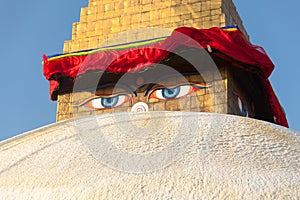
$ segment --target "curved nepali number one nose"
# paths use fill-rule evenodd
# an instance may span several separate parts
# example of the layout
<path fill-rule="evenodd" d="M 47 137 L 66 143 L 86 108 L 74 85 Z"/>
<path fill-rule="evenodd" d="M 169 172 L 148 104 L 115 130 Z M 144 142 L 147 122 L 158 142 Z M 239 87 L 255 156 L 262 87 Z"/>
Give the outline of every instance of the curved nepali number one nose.
<path fill-rule="evenodd" d="M 148 112 L 149 110 L 149 108 L 147 104 L 143 102 L 137 102 L 136 105 L 135 103 L 131 109 L 131 112 L 135 112 L 139 113 L 142 112 Z"/>

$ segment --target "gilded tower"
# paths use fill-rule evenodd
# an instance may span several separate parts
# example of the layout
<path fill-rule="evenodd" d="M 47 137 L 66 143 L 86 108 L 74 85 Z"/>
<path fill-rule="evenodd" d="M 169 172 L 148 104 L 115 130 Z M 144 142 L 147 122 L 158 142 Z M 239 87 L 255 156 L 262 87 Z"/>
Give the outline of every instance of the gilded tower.
<path fill-rule="evenodd" d="M 97 48 L 101 44 L 103 44 L 116 34 L 125 31 L 148 27 L 157 27 L 166 28 L 172 30 L 176 28 L 185 26 L 199 28 L 223 27 L 229 25 L 236 25 L 247 35 L 246 31 L 233 3 L 232 0 L 118 0 L 114 1 L 106 0 L 89 0 L 88 7 L 82 8 L 80 15 L 80 22 L 73 23 L 72 34 L 72 39 L 64 42 L 64 52 L 72 52 L 85 49 Z M 123 41 L 126 40 L 130 42 L 141 39 L 153 38 L 161 36 L 165 36 L 165 33 L 149 33 L 148 35 L 144 33 L 139 33 L 143 35 L 127 35 L 126 38 L 119 38 Z M 117 43 L 118 41 L 113 41 Z"/>

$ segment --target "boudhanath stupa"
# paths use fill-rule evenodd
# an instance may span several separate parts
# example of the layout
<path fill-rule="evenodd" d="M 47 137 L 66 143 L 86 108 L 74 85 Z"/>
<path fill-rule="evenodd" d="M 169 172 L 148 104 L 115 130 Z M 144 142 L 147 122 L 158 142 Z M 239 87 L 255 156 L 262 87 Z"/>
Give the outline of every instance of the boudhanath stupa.
<path fill-rule="evenodd" d="M 57 102 L 56 123 L 11 138 L 0 143 L 0 199 L 296 199 L 300 198 L 300 133 L 289 129 L 283 106 L 279 102 L 268 79 L 274 69 L 274 65 L 262 47 L 253 45 L 232 0 L 125 0 L 121 1 L 89 0 L 88 6 L 81 9 L 80 21 L 73 23 L 72 39 L 64 42 L 64 52 L 56 55 L 43 55 L 43 74 L 49 82 L 50 99 Z"/>

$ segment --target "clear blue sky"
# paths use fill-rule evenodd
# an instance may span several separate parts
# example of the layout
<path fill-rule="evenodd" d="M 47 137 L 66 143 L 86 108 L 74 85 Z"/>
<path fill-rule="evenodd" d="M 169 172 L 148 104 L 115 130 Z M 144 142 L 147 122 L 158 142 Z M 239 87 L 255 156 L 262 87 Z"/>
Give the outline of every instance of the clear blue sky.
<path fill-rule="evenodd" d="M 63 52 L 63 41 L 71 39 L 72 22 L 79 21 L 80 8 L 87 6 L 88 0 L 54 0 L 48 1 L 34 0 L 17 2 L 0 0 L 0 54 L 2 71 L 0 80 L 1 94 L 0 103 L 1 107 L 0 120 L 0 140 L 55 122 L 56 103 L 49 100 L 48 83 L 42 75 L 41 57 L 43 53 L 50 55 Z M 300 1 L 290 0 L 282 1 L 262 0 L 234 0 L 234 1 L 253 43 L 264 47 L 276 66 L 271 78 L 271 82 L 281 103 L 285 109 L 291 128 L 300 131 L 300 105 L 300 93 L 299 79 L 300 69 L 298 62 L 298 51 L 300 43 L 299 31 L 300 33 L 298 10 L 300 6 Z"/>

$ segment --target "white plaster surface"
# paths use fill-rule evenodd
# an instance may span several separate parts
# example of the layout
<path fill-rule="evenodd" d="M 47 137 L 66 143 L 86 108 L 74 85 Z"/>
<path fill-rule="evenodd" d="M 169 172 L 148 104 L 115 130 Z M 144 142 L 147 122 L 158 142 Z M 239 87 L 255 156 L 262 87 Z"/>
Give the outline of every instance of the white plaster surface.
<path fill-rule="evenodd" d="M 0 199 L 300 199 L 300 134 L 292 130 L 262 121 L 236 116 L 207 113 L 150 112 L 148 113 L 121 113 L 92 116 L 62 122 L 37 129 L 0 143 Z M 99 134 L 108 140 L 114 142 L 115 148 L 133 155 L 145 155 L 157 160 L 151 160 L 147 163 L 139 163 L 133 159 L 116 155 L 104 154 L 97 149 L 100 145 Z M 177 149 L 165 151 L 178 135 L 186 137 L 188 142 L 182 142 L 185 146 Z M 102 161 L 108 157 L 101 157 L 102 154 L 110 156 L 112 162 Z M 171 160 L 160 160 L 164 155 L 173 156 Z M 156 152 L 164 152 L 158 157 L 150 157 Z M 127 161 L 129 165 L 122 165 Z M 148 169 L 143 172 L 143 168 Z"/>

